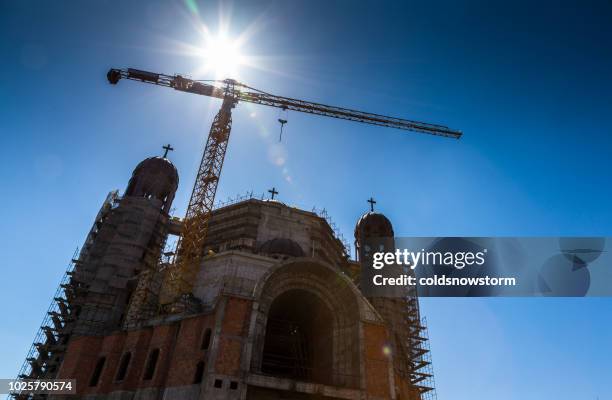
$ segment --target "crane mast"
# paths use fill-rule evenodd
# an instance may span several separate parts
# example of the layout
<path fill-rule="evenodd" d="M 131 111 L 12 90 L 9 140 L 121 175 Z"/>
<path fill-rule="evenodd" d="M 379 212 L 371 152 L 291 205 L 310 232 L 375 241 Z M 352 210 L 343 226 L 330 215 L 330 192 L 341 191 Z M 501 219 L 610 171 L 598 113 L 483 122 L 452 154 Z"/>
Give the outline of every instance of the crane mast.
<path fill-rule="evenodd" d="M 185 294 L 190 292 L 196 275 L 198 266 L 203 254 L 203 246 L 205 242 L 209 223 L 211 218 L 217 189 L 230 135 L 232 119 L 231 111 L 236 102 L 230 97 L 226 97 L 212 124 L 198 171 L 184 220 L 180 242 L 178 248 L 177 261 L 178 267 L 169 271 L 169 278 L 161 299 L 162 304 L 173 302 L 177 294 Z"/>
<path fill-rule="evenodd" d="M 231 79 L 220 81 L 201 81 L 189 79 L 178 75 L 167 75 L 129 68 L 130 69 L 110 69 L 107 74 L 108 82 L 116 85 L 121 78 L 172 88 L 176 90 L 222 99 L 222 105 L 211 126 L 184 220 L 183 230 L 178 246 L 176 265 L 169 270 L 160 299 L 161 305 L 170 305 L 177 304 L 182 296 L 190 294 L 202 258 L 209 224 L 212 215 L 215 197 L 231 131 L 232 110 L 240 101 L 335 118 L 459 139 L 463 133 L 445 126 L 392 117 L 269 94 Z"/>

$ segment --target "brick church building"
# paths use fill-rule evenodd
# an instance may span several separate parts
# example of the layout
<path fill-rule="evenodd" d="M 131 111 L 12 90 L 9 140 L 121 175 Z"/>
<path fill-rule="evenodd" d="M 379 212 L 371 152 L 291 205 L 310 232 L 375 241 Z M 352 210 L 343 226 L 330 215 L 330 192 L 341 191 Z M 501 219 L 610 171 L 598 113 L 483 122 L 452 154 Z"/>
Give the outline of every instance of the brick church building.
<path fill-rule="evenodd" d="M 184 308 L 169 310 L 159 304 L 168 273 L 173 269 L 172 254 L 164 253 L 167 238 L 180 235 L 182 220 L 169 215 L 179 180 L 177 170 L 167 158 L 153 157 L 143 161 L 136 167 L 123 195 L 112 192 L 103 205 L 88 236 L 60 290 L 47 320 L 22 372 L 22 377 L 76 379 L 77 396 L 54 396 L 50 398 L 138 400 L 254 399 L 385 399 L 418 400 L 428 398 L 433 394 L 425 334 L 416 297 L 410 294 L 394 299 L 364 297 L 359 286 L 360 271 L 367 263 L 369 249 L 364 243 L 368 236 L 394 238 L 391 222 L 382 214 L 370 211 L 359 218 L 355 228 L 356 260 L 352 258 L 327 221 L 316 213 L 292 207 L 275 200 L 247 199 L 216 209 L 210 224 L 203 259 Z"/>

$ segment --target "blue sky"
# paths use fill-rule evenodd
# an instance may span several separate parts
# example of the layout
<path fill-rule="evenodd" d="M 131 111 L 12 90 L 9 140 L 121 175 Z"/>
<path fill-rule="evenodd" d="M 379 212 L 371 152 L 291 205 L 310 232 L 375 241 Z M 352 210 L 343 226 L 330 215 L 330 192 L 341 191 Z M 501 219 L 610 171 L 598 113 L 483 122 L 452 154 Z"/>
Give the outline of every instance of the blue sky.
<path fill-rule="evenodd" d="M 3 250 L 0 335 L 0 377 L 12 377 L 21 362 L 71 254 L 83 240 L 107 191 L 124 188 L 134 166 L 145 157 L 161 153 L 162 144 L 171 143 L 177 150 L 170 155 L 182 175 L 174 212 L 183 215 L 206 134 L 220 101 L 128 81 L 112 88 L 104 78 L 108 67 L 134 67 L 161 72 L 194 74 L 202 65 L 202 59 L 180 52 L 187 45 L 197 46 L 203 41 L 196 27 L 201 23 L 216 31 L 220 12 L 231 17 L 231 35 L 250 32 L 244 51 L 257 61 L 257 68 L 241 68 L 239 79 L 254 87 L 282 95 L 451 126 L 465 132 L 459 141 L 289 112 L 282 144 L 278 144 L 278 110 L 242 104 L 235 109 L 231 141 L 218 194 L 220 200 L 251 190 L 260 194 L 275 185 L 283 202 L 305 208 L 324 207 L 349 239 L 355 222 L 367 208 L 366 198 L 374 196 L 400 236 L 481 235 L 610 235 L 612 225 L 610 160 L 612 137 L 608 117 L 612 108 L 612 7 L 609 2 L 404 2 L 400 3 L 336 1 L 280 2 L 259 0 L 229 3 L 133 1 L 120 7 L 109 1 L 83 2 L 0 1 L 0 129 L 3 147 L 1 177 L 3 184 L 0 235 Z M 610 399 L 612 327 L 609 299 L 424 299 L 423 310 L 428 318 L 439 398 Z"/>

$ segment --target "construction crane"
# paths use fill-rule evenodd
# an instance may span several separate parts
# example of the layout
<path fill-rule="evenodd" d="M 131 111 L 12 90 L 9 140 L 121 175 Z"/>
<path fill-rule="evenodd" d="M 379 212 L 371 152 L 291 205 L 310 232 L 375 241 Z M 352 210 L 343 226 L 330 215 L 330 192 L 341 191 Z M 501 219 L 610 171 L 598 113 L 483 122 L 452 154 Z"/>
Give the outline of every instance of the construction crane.
<path fill-rule="evenodd" d="M 232 109 L 240 102 L 246 102 L 279 108 L 381 126 L 459 139 L 463 133 L 444 126 L 403 119 L 274 95 L 258 90 L 232 79 L 203 81 L 189 79 L 179 75 L 167 75 L 135 69 L 112 69 L 107 72 L 108 81 L 112 84 L 117 84 L 121 78 L 172 88 L 180 91 L 222 99 L 221 108 L 215 117 L 211 127 L 186 213 L 181 237 L 178 246 L 176 264 L 169 273 L 166 283 L 167 290 L 160 300 L 160 304 L 174 304 L 183 296 L 191 293 L 193 283 L 202 258 L 209 223 L 212 215 L 215 196 L 226 152 L 231 129 L 232 117 Z"/>

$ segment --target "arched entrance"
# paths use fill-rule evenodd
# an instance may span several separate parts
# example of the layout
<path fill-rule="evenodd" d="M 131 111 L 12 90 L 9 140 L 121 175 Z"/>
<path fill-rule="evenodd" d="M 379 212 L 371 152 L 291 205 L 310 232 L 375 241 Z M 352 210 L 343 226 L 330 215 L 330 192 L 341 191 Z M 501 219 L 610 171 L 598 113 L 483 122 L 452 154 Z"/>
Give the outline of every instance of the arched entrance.
<path fill-rule="evenodd" d="M 330 383 L 333 366 L 333 316 L 331 311 L 325 303 L 316 295 L 308 290 L 300 289 L 290 289 L 276 297 L 270 307 L 266 328 L 262 365 L 262 372 L 276 376 L 300 380 L 324 383 Z"/>
<path fill-rule="evenodd" d="M 255 316 L 252 327 L 253 349 L 251 360 L 251 369 L 254 373 L 316 383 L 330 384 L 336 386 L 354 388 L 362 387 L 364 383 L 361 367 L 360 317 L 365 303 L 360 302 L 360 293 L 350 280 L 338 270 L 318 260 L 306 259 L 294 259 L 271 268 L 255 291 Z"/>

